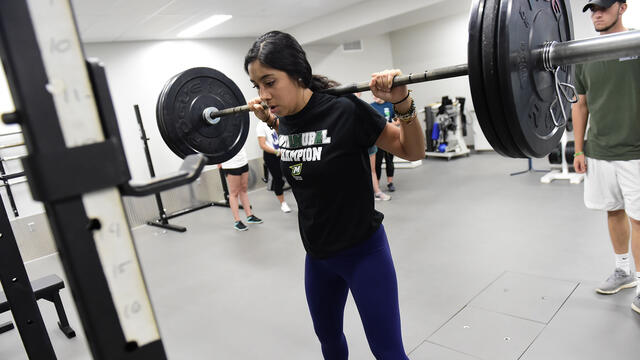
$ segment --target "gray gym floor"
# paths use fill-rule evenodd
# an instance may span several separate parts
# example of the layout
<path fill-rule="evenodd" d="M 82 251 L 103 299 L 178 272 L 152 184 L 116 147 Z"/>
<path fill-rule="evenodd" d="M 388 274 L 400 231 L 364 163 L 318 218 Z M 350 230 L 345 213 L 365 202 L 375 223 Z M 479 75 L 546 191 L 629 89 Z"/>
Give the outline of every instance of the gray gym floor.
<path fill-rule="evenodd" d="M 583 208 L 582 186 L 560 181 L 546 186 L 540 183 L 541 172 L 510 177 L 509 173 L 527 168 L 527 160 L 503 158 L 493 153 L 478 153 L 462 159 L 424 161 L 420 168 L 397 171 L 392 201 L 375 203 L 385 215 L 385 223 L 397 269 L 404 340 L 410 359 L 521 359 L 525 360 L 576 359 L 638 359 L 640 352 L 640 316 L 629 309 L 635 290 L 626 290 L 615 296 L 597 296 L 592 288 L 613 270 L 613 257 L 609 244 L 604 214 Z M 168 232 L 145 226 L 133 230 L 166 350 L 170 359 L 322 359 L 306 306 L 303 285 L 304 252 L 298 236 L 296 213 L 282 214 L 273 195 L 263 189 L 249 194 L 256 214 L 266 221 L 244 233 L 234 232 L 229 209 L 209 208 L 176 219 L 172 222 L 188 227 L 187 233 Z M 90 359 L 89 352 L 67 288 L 62 293 L 72 326 L 78 331 L 77 339 L 67 340 L 57 328 L 54 306 L 42 301 L 40 307 L 59 359 Z M 372 359 L 354 303 L 349 299 L 345 313 L 345 329 L 352 359 Z M 0 359 L 27 359 L 16 330 L 0 335 Z M 31 278 L 53 273 L 63 275 L 56 255 L 27 264 Z M 546 160 L 534 160 L 536 168 L 548 167 Z M 293 196 L 287 191 L 287 200 L 295 210 Z M 11 320 L 9 313 L 4 313 L 0 322 Z"/>

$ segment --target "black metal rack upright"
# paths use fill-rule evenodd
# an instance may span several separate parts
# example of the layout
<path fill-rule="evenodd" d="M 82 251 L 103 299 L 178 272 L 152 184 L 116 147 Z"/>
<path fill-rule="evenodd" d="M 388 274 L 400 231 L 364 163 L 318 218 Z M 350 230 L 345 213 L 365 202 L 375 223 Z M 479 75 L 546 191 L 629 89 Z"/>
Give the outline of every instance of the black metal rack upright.
<path fill-rule="evenodd" d="M 22 180 L 12 183 L 9 182 L 8 179 L 3 178 L 0 186 L 4 187 L 7 194 L 7 198 L 9 202 L 15 217 L 19 217 L 19 212 L 17 207 L 15 201 L 11 187 L 12 185 L 16 185 L 18 183 L 26 181 L 27 180 Z M 25 156 L 20 156 L 0 157 L 0 176 L 6 175 L 6 171 L 4 165 L 4 161 L 19 160 Z M 0 149 L 3 149 L 15 147 L 24 146 L 24 142 L 16 142 L 18 143 L 5 144 L 1 145 Z M 21 131 L 15 131 L 13 132 L 0 133 L 0 137 L 23 134 Z"/>
<path fill-rule="evenodd" d="M 11 311 L 25 349 L 29 359 L 57 359 L 42 317 L 13 232 L 4 206 L 0 197 L 0 279 L 6 297 L 10 305 Z M 11 328 L 6 323 L 4 328 Z"/>
<path fill-rule="evenodd" d="M 151 221 L 147 221 L 147 225 L 163 228 L 169 230 L 180 232 L 185 232 L 187 227 L 171 224 L 170 225 L 169 220 L 199 210 L 213 206 L 229 207 L 229 193 L 228 188 L 224 174 L 222 170 L 219 171 L 224 196 L 224 200 L 208 202 L 167 214 L 161 196 L 159 192 L 154 195 L 158 209 L 159 217 Z M 140 112 L 139 106 L 135 104 L 134 109 L 141 134 L 146 160 L 151 177 L 155 177 L 155 171 L 148 144 L 149 138 L 146 133 Z"/>
<path fill-rule="evenodd" d="M 29 155 L 22 162 L 34 199 L 43 202 L 55 241 L 93 359 L 149 359 L 162 360 L 167 358 L 160 335 L 120 196 L 127 192 L 140 195 L 193 181 L 200 173 L 204 163 L 201 158 L 186 159 L 179 173 L 145 185 L 132 186 L 104 70 L 99 64 L 85 60 L 69 1 L 1 0 L 0 5 L 0 55 L 16 110 L 1 117 L 5 123 L 20 123 Z M 43 356 L 31 359 L 48 359 Z"/>
<path fill-rule="evenodd" d="M 163 228 L 169 230 L 180 232 L 184 232 L 187 230 L 185 226 L 174 225 L 169 223 L 169 218 L 166 213 L 160 192 L 159 193 L 154 194 L 159 213 L 159 218 L 153 221 L 147 221 L 147 225 Z M 134 105 L 134 109 L 139 127 L 140 127 L 141 139 L 143 142 L 145 156 L 150 174 L 152 178 L 156 176 L 148 145 L 148 139 L 142 120 L 138 104 Z"/>

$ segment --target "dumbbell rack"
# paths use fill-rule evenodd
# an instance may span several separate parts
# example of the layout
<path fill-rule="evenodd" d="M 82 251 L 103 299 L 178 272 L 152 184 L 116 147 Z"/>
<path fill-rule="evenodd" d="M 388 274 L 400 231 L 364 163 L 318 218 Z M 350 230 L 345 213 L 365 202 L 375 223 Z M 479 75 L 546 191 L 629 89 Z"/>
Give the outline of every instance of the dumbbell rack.
<path fill-rule="evenodd" d="M 460 102 L 456 99 L 451 105 L 455 111 L 455 120 L 456 128 L 455 133 L 451 135 L 457 143 L 453 151 L 438 152 L 436 151 L 426 151 L 424 156 L 429 157 L 445 158 L 448 160 L 455 157 L 466 156 L 468 157 L 470 153 L 462 134 L 462 107 Z M 440 107 L 442 103 L 435 103 L 428 106 L 423 110 L 425 113 L 425 123 L 427 122 L 427 118 L 429 115 L 426 111 L 434 111 L 431 109 L 436 109 Z M 439 117 L 435 114 L 434 120 Z M 431 133 L 426 135 L 431 136 Z"/>

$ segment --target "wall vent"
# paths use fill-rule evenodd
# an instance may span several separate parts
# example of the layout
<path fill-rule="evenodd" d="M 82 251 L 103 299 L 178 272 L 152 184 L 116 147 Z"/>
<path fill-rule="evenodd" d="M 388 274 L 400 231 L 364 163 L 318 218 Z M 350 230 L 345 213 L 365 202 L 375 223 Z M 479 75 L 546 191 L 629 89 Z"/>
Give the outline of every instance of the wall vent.
<path fill-rule="evenodd" d="M 363 51 L 362 45 L 362 41 L 361 40 L 357 40 L 355 41 L 347 42 L 342 44 L 343 51 L 346 52 L 356 52 Z"/>

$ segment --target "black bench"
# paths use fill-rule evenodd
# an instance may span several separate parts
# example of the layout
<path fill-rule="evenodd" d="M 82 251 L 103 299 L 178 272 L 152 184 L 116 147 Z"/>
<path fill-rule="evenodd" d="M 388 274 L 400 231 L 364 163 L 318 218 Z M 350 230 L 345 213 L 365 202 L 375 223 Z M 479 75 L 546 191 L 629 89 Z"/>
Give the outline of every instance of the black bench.
<path fill-rule="evenodd" d="M 58 326 L 68 339 L 76 336 L 75 331 L 70 327 L 59 293 L 59 291 L 65 287 L 63 280 L 56 275 L 52 274 L 38 279 L 31 282 L 31 284 L 36 300 L 44 299 L 54 304 L 59 319 Z M 0 314 L 10 310 L 10 305 L 4 293 L 5 292 L 0 292 Z M 13 324 L 7 323 L 0 325 L 0 333 L 6 331 L 13 329 Z"/>

